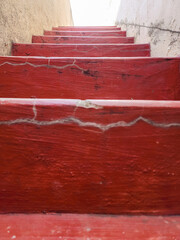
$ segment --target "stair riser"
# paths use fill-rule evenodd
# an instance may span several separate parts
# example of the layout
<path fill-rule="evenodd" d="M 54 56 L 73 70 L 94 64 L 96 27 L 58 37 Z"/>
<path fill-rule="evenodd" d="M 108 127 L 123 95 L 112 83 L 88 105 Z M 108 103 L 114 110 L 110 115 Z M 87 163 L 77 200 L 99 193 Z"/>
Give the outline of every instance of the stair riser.
<path fill-rule="evenodd" d="M 100 31 L 102 32 L 96 31 L 78 31 L 74 32 L 70 31 L 46 31 L 45 29 L 44 34 L 45 35 L 50 35 L 55 36 L 55 35 L 59 36 L 57 35 L 66 36 L 119 36 L 126 37 L 126 32 L 124 31 Z"/>
<path fill-rule="evenodd" d="M 59 44 L 18 44 L 14 43 L 12 49 L 12 55 L 15 56 L 34 56 L 57 57 L 144 57 L 142 56 L 149 57 L 150 55 L 150 45 L 148 44 L 103 44 L 105 45 L 97 44 L 93 44 L 89 45 L 89 44 L 84 45 L 72 44 L 67 45 Z"/>
<path fill-rule="evenodd" d="M 169 100 L 180 100 L 180 72 L 179 74 L 180 59 L 151 58 L 133 59 L 105 59 L 91 58 L 87 59 L 81 58 L 78 59 L 70 58 L 55 59 L 51 58 L 29 58 L 1 57 L 0 60 L 0 97 L 25 98 L 33 97 L 40 98 L 69 98 L 92 99 L 90 98 L 101 99 L 136 99 Z"/>
<path fill-rule="evenodd" d="M 0 103 L 0 148 L 1 152 L 0 185 L 0 213 L 22 212 L 26 213 L 39 212 L 105 213 L 120 214 L 127 213 L 138 214 L 142 213 L 157 214 L 180 214 L 179 195 L 180 190 L 179 167 L 180 154 L 179 150 L 180 134 L 180 102 L 149 102 L 143 101 L 139 102 L 133 101 L 104 102 L 95 101 L 83 102 L 72 100 L 68 101 L 58 100 L 8 100 L 2 99 Z"/>
<path fill-rule="evenodd" d="M 100 27 L 102 26 L 96 27 L 98 26 L 94 27 L 90 27 L 92 26 L 86 27 L 88 26 L 82 27 L 69 27 L 71 26 L 64 27 L 60 26 L 62 27 L 53 27 L 52 30 L 61 31 L 61 30 L 65 31 L 63 30 L 70 31 L 112 31 L 121 30 L 121 28 L 117 27 Z"/>
<path fill-rule="evenodd" d="M 85 43 L 92 44 L 96 43 L 100 44 L 111 43 L 134 43 L 134 39 L 133 37 L 128 38 L 124 37 L 75 37 L 69 36 L 71 37 L 64 36 L 60 37 L 48 36 L 33 36 L 32 38 L 32 42 L 35 43 L 68 43 L 72 44 L 81 43 Z"/>

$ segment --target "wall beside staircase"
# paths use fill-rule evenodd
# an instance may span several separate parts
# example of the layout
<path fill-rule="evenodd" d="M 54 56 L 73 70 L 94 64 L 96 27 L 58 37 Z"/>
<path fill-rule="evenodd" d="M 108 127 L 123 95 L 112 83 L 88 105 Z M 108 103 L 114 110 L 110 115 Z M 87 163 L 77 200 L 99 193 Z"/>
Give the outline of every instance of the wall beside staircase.
<path fill-rule="evenodd" d="M 70 2 L 69 0 L 23 0 L 19 1 L 15 0 L 1 0 L 0 3 L 0 55 L 10 55 L 12 42 L 23 42 L 30 43 L 32 38 L 32 34 L 43 35 L 43 29 L 49 29 L 53 26 L 64 25 L 73 25 L 72 15 L 71 11 Z"/>
<path fill-rule="evenodd" d="M 117 24 L 121 26 L 123 30 L 127 30 L 128 36 L 136 36 L 136 42 L 139 43 L 150 42 L 152 49 L 152 56 L 180 56 L 180 20 L 179 16 L 180 2 L 179 0 L 167 0 L 169 1 L 161 0 L 122 0 L 120 6 L 117 20 Z"/>

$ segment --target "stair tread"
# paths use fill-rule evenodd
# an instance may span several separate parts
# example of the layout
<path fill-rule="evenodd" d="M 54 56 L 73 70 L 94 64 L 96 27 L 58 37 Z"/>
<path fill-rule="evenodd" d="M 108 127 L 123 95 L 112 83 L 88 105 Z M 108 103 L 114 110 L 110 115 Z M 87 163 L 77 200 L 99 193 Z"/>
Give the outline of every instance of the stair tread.
<path fill-rule="evenodd" d="M 116 31 L 118 30 L 114 31 L 110 30 L 111 31 L 70 31 L 64 30 L 58 31 L 53 30 L 49 31 L 50 30 L 45 30 L 44 33 L 44 35 L 69 35 L 73 36 L 71 35 L 78 36 L 126 36 L 126 31 Z"/>
<path fill-rule="evenodd" d="M 180 214 L 179 195 L 180 190 L 179 167 L 180 154 L 179 149 L 180 123 L 180 101 L 157 101 L 89 100 L 85 101 L 68 99 L 0 99 L 0 144 L 2 148 L 0 173 L 1 177 L 0 186 L 1 191 L 0 206 L 0 213 L 29 213 L 50 212 L 95 213 L 124 214 L 128 213 L 135 214 Z"/>
<path fill-rule="evenodd" d="M 145 56 L 149 57 L 150 55 L 150 45 L 148 44 L 46 44 L 38 43 L 28 44 L 24 44 L 14 43 L 12 47 L 12 55 L 17 56 L 39 56 L 70 57 L 126 57 L 141 57 Z"/>
<path fill-rule="evenodd" d="M 180 100 L 180 85 L 179 81 L 180 77 L 179 67 L 180 63 L 180 59 L 176 58 L 60 58 L 22 57 L 0 57 L 0 73 L 1 77 L 0 82 L 1 87 L 0 92 L 0 97 L 17 97 L 21 98 L 25 97 L 48 98 L 76 98 L 85 99 L 89 98 L 102 99 L 118 99 L 173 100 Z"/>
<path fill-rule="evenodd" d="M 82 27 L 78 26 L 76 26 L 72 27 L 68 26 L 66 27 L 53 27 L 52 30 L 68 30 L 72 31 L 83 30 L 90 30 L 88 31 L 97 30 L 95 31 L 99 30 L 97 31 L 113 30 L 113 31 L 116 30 L 121 30 L 121 28 L 119 27 L 108 27 L 104 26 L 106 27 L 96 26 L 97 27 L 92 26 L 86 27 L 88 26 L 80 26 Z"/>
<path fill-rule="evenodd" d="M 106 43 L 134 43 L 134 38 L 132 37 L 116 37 L 98 36 L 49 36 L 45 35 L 47 36 L 33 36 L 32 38 L 32 42 L 35 43 L 89 43 L 89 44 L 93 43 L 97 43 L 101 44 Z"/>
<path fill-rule="evenodd" d="M 0 232 L 1 240 L 11 239 L 28 240 L 49 239 L 53 240 L 58 239 L 69 239 L 80 240 L 87 239 L 95 240 L 124 239 L 128 240 L 151 239 L 176 240 L 180 240 L 180 217 L 176 216 L 164 217 L 136 216 L 132 217 L 128 216 L 116 216 L 116 217 L 105 215 L 93 215 L 64 214 L 60 215 L 0 215 Z"/>

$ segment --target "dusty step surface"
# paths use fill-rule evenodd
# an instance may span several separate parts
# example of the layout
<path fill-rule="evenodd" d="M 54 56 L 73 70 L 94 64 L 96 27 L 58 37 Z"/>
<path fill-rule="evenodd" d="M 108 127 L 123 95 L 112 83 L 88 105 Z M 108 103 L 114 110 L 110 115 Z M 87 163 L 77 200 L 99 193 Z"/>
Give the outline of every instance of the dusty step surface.
<path fill-rule="evenodd" d="M 117 240 L 121 239 L 126 240 L 148 240 L 152 239 L 175 240 L 180 240 L 180 217 L 176 216 L 166 217 L 135 216 L 134 217 L 122 216 L 94 215 L 81 215 L 65 214 L 59 215 L 0 215 L 0 232 L 1 240 L 15 239 L 22 240 L 50 240 L 48 239 L 55 240 L 60 239 L 65 240 L 69 239 L 80 240 L 88 239 L 95 240 L 108 240 L 113 239 Z"/>
<path fill-rule="evenodd" d="M 39 43 L 27 44 L 14 43 L 12 47 L 12 55 L 15 56 L 33 56 L 56 57 L 149 57 L 150 55 L 150 45 L 148 44 L 43 44 Z"/>
<path fill-rule="evenodd" d="M 117 30 L 121 30 L 121 28 L 120 27 L 112 26 L 113 27 L 109 26 L 103 26 L 105 27 L 101 26 L 72 26 L 74 27 L 70 26 L 68 26 L 62 27 L 64 26 L 61 26 L 57 27 L 53 27 L 52 30 L 56 30 L 60 31 L 62 30 L 77 31 L 100 31 L 113 30 L 113 31 Z"/>
<path fill-rule="evenodd" d="M 50 35 L 55 36 L 59 35 L 64 36 L 119 36 L 126 37 L 126 31 L 51 31 L 45 30 L 44 33 L 44 35 Z"/>
<path fill-rule="evenodd" d="M 122 214 L 126 213 L 137 214 L 180 214 L 180 181 L 179 177 L 180 171 L 180 153 L 179 149 L 180 135 L 180 101 L 121 101 L 89 100 L 85 101 L 77 100 L 13 99 L 0 99 L 0 165 L 0 213 L 9 213 L 67 212 L 76 213 L 97 213 Z"/>
<path fill-rule="evenodd" d="M 56 98 L 85 99 L 89 98 L 100 99 L 129 99 L 164 100 L 180 100 L 180 74 L 179 69 L 180 63 L 180 59 L 176 58 L 56 58 L 24 57 L 0 57 L 0 97 L 28 98 L 32 97 L 37 98 Z"/>
<path fill-rule="evenodd" d="M 32 38 L 32 42 L 35 43 L 90 43 L 88 44 L 95 43 L 103 44 L 106 43 L 134 43 L 134 37 L 100 37 L 96 36 L 96 37 L 89 36 L 83 37 L 85 36 L 76 37 L 78 36 L 59 36 L 61 37 L 55 36 L 33 36 Z"/>

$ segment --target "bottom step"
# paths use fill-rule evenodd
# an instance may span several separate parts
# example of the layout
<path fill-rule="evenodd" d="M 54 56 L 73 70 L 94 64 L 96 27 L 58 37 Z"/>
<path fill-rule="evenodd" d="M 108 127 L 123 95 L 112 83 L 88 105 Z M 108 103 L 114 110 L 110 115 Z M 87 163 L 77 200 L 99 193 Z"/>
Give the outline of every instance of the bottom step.
<path fill-rule="evenodd" d="M 127 216 L 119 216 L 95 215 L 81 215 L 64 214 L 60 215 L 0 215 L 0 240 L 10 239 L 27 240 L 41 239 L 48 240 L 46 239 L 55 240 L 59 239 L 78 240 L 105 240 L 109 239 L 138 240 L 142 239 L 161 240 L 180 240 L 180 217 L 176 216 L 172 217 L 161 217 L 137 216 L 133 217 Z"/>
<path fill-rule="evenodd" d="M 175 215 L 180 214 L 180 168 L 179 164 L 180 156 L 179 146 L 180 140 L 180 101 L 176 101 L 98 100 L 38 99 L 0 99 L 0 213 L 64 213 L 129 214 Z"/>

